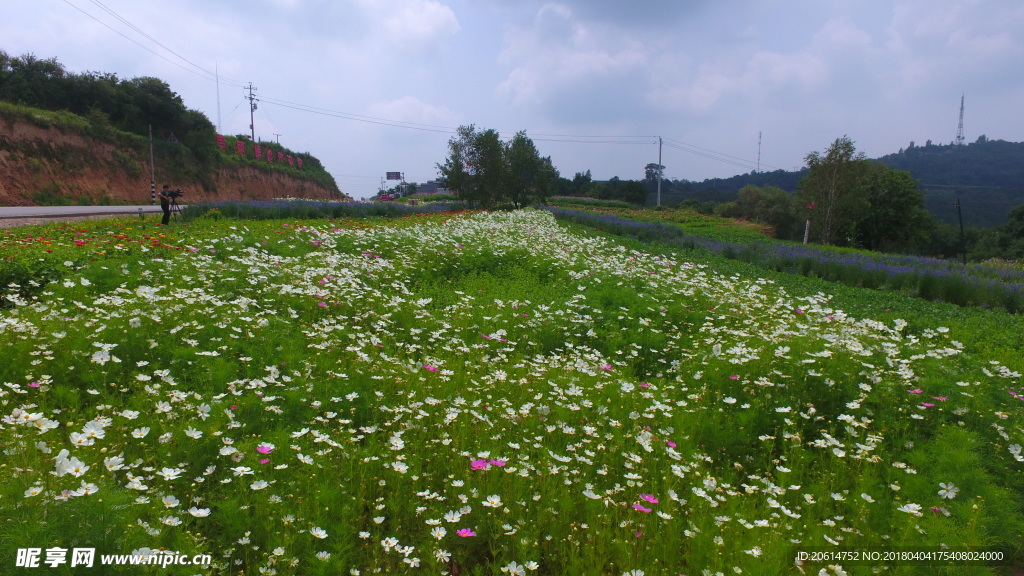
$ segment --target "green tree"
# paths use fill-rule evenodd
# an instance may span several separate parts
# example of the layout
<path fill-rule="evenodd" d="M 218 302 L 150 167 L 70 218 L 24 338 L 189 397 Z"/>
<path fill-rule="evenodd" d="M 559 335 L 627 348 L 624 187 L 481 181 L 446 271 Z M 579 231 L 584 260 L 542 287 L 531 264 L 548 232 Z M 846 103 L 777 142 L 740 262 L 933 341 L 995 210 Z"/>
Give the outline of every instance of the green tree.
<path fill-rule="evenodd" d="M 532 202 L 543 202 L 550 196 L 558 179 L 558 173 L 548 157 L 541 158 L 531 139 L 523 132 L 517 133 L 507 144 L 502 143 L 497 132 L 492 129 L 481 131 L 471 125 L 459 127 L 456 136 L 449 140 L 449 155 L 444 164 L 437 165 L 440 175 L 462 200 L 488 209 L 504 204 L 521 207 Z"/>
<path fill-rule="evenodd" d="M 585 172 L 576 172 L 572 181 L 575 195 L 584 195 L 592 181 L 591 171 L 589 169 Z"/>
<path fill-rule="evenodd" d="M 533 202 L 544 202 L 551 196 L 555 181 L 559 176 L 549 157 L 540 157 L 537 148 L 524 131 L 517 133 L 507 145 L 505 150 L 506 164 L 506 177 L 504 182 L 502 200 L 511 204 L 515 208 L 520 208 Z"/>
<path fill-rule="evenodd" d="M 449 155 L 444 164 L 437 164 L 438 170 L 449 186 L 462 200 L 472 204 L 488 207 L 495 205 L 503 174 L 502 144 L 495 130 L 478 131 L 473 125 L 459 127 L 456 136 L 449 140 Z"/>
<path fill-rule="evenodd" d="M 805 207 L 806 213 L 812 222 L 812 230 L 823 244 L 842 243 L 851 232 L 851 228 L 867 207 L 867 201 L 859 182 L 865 166 L 865 154 L 856 151 L 853 141 L 844 136 L 835 140 L 823 154 L 815 151 L 807 155 L 805 159 L 808 171 L 798 186 L 798 199 Z"/>
<path fill-rule="evenodd" d="M 793 236 L 799 219 L 795 209 L 792 195 L 778 187 L 772 186 L 759 187 L 752 185 L 746 185 L 739 191 L 737 200 L 718 205 L 715 209 L 715 213 L 721 216 L 731 218 L 742 218 L 771 226 L 777 238 L 789 238 Z"/>
<path fill-rule="evenodd" d="M 927 239 L 933 220 L 924 207 L 924 193 L 918 188 L 918 183 L 908 172 L 889 168 L 881 164 L 870 163 L 861 181 L 869 206 L 857 225 L 862 246 L 874 251 L 906 251 L 919 241 Z"/>

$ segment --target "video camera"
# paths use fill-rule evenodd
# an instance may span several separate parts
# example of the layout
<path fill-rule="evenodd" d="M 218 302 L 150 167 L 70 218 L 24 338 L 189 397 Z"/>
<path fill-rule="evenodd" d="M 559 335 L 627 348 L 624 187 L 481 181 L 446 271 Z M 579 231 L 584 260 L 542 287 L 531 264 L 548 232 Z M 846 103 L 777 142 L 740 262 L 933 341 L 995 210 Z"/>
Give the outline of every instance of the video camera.
<path fill-rule="evenodd" d="M 169 190 L 164 192 L 164 196 L 165 195 L 170 198 L 174 199 L 178 198 L 182 196 L 182 192 L 179 188 L 174 190 Z"/>

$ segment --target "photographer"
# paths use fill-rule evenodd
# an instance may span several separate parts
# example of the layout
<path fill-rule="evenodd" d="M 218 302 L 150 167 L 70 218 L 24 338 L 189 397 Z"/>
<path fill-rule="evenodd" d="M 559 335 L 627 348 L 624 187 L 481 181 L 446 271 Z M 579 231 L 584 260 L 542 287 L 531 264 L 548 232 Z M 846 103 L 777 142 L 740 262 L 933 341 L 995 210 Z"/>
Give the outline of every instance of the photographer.
<path fill-rule="evenodd" d="M 161 223 L 165 226 L 169 224 L 171 211 L 170 210 L 170 203 L 171 199 L 170 195 L 169 185 L 164 184 L 161 191 L 159 193 L 161 208 L 163 212 L 163 215 Z"/>

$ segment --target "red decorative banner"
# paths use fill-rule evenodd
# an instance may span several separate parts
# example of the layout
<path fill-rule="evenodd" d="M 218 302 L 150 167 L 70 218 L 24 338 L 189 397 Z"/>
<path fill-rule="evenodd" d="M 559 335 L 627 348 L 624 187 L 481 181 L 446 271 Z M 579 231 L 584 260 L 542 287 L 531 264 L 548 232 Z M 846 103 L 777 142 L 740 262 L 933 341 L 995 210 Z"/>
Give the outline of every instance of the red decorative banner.
<path fill-rule="evenodd" d="M 216 137 L 216 141 L 218 146 L 222 151 L 225 150 L 226 146 L 226 141 L 224 136 L 217 133 Z"/>
<path fill-rule="evenodd" d="M 289 165 L 290 166 L 294 165 L 293 164 L 293 158 L 291 155 L 287 155 L 286 158 Z"/>
<path fill-rule="evenodd" d="M 240 140 L 236 140 L 236 149 L 238 153 L 244 156 L 246 156 L 245 144 L 244 141 L 239 139 Z"/>
<path fill-rule="evenodd" d="M 284 153 L 279 151 L 278 153 L 277 151 L 277 160 L 279 163 L 283 163 L 285 161 L 285 157 Z"/>
<path fill-rule="evenodd" d="M 255 144 L 254 147 L 254 156 L 257 160 L 261 158 L 261 147 L 259 144 Z"/>
<path fill-rule="evenodd" d="M 266 160 L 269 162 L 273 162 L 273 152 L 270 148 L 266 149 Z"/>
<path fill-rule="evenodd" d="M 302 159 L 301 157 L 296 159 L 298 168 L 302 169 Z"/>

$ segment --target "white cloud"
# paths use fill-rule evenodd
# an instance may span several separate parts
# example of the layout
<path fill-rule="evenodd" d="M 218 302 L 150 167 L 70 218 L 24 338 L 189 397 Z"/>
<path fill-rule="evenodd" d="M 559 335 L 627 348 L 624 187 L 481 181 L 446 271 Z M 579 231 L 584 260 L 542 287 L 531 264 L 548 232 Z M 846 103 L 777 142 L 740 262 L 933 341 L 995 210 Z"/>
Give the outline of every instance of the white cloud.
<path fill-rule="evenodd" d="M 641 104 L 637 82 L 644 82 L 644 68 L 648 65 L 649 55 L 645 46 L 626 35 L 612 31 L 603 26 L 577 20 L 569 8 L 559 4 L 546 4 L 540 8 L 533 22 L 527 27 L 518 27 L 506 36 L 505 46 L 499 57 L 500 62 L 512 68 L 498 87 L 498 94 L 522 110 L 588 114 L 598 99 L 602 102 L 602 111 L 609 120 L 630 112 L 630 104 Z"/>
<path fill-rule="evenodd" d="M 367 110 L 367 116 L 426 126 L 441 127 L 455 127 L 461 122 L 458 114 L 443 106 L 428 104 L 413 96 L 406 96 L 398 99 L 372 103 Z"/>
<path fill-rule="evenodd" d="M 414 50 L 420 50 L 444 41 L 459 31 L 460 27 L 455 14 L 449 6 L 433 0 L 359 0 L 370 16 L 373 25 L 383 32 L 382 40 L 389 45 Z"/>

